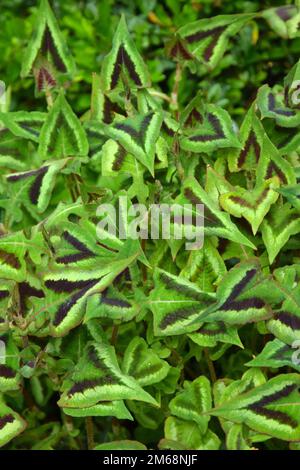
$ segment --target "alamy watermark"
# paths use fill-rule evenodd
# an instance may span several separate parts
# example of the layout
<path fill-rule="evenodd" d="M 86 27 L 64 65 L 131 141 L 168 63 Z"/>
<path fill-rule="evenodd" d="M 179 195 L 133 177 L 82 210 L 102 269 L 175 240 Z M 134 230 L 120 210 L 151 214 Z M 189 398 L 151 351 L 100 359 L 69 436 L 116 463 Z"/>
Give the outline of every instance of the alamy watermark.
<path fill-rule="evenodd" d="M 6 345 L 4 341 L 2 340 L 0 340 L 0 365 L 2 365 L 6 363 Z"/>
<path fill-rule="evenodd" d="M 135 204 L 129 205 L 128 200 L 125 196 L 120 196 L 116 206 L 112 204 L 101 204 L 97 209 L 96 215 L 101 219 L 97 225 L 97 236 L 101 241 L 111 237 L 117 237 L 122 240 L 129 239 L 139 239 L 144 240 L 149 239 L 156 240 L 160 239 L 169 240 L 185 240 L 185 246 L 186 250 L 194 250 L 202 248 L 204 240 L 204 204 L 152 204 L 148 207 L 143 204 Z"/>
<path fill-rule="evenodd" d="M 6 103 L 6 88 L 5 84 L 1 79 L 0 82 L 0 110 L 2 105 L 3 107 Z"/>

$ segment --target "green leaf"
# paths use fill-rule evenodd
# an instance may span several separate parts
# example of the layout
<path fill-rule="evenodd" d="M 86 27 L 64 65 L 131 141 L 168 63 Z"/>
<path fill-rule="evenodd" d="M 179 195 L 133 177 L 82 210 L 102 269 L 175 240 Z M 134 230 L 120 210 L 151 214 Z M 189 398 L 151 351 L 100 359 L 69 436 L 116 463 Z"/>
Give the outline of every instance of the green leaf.
<path fill-rule="evenodd" d="M 191 340 L 195 343 L 202 347 L 215 347 L 219 341 L 228 344 L 233 344 L 238 346 L 243 347 L 236 328 L 234 327 L 228 326 L 222 322 L 211 322 L 203 325 L 195 332 L 188 335 Z"/>
<path fill-rule="evenodd" d="M 168 374 L 170 367 L 167 362 L 160 359 L 156 353 L 147 346 L 147 344 L 143 338 L 134 338 L 128 345 L 125 352 L 122 367 L 123 372 L 129 376 L 133 377 L 142 387 L 157 383 L 163 380 Z"/>
<path fill-rule="evenodd" d="M 55 17 L 49 5 L 47 0 L 41 0 L 40 7 L 37 14 L 36 29 L 24 55 L 22 66 L 21 76 L 26 77 L 31 73 L 36 60 L 40 56 L 48 59 L 59 72 L 73 74 L 75 67 L 73 59 L 67 47 L 64 37 L 60 31 Z"/>
<path fill-rule="evenodd" d="M 276 123 L 280 126 L 285 127 L 297 127 L 300 123 L 300 112 L 290 108 L 285 104 L 283 90 L 277 88 L 271 89 L 268 85 L 264 85 L 258 90 L 257 100 L 257 104 L 263 118 L 270 118 L 275 119 Z"/>
<path fill-rule="evenodd" d="M 122 16 L 114 36 L 113 41 L 112 49 L 108 55 L 104 59 L 101 73 L 103 90 L 107 91 L 115 89 L 121 80 L 128 86 L 131 88 L 142 88 L 150 86 L 150 78 L 146 66 L 138 52 L 134 43 L 129 34 L 124 16 Z"/>
<path fill-rule="evenodd" d="M 154 168 L 155 145 L 158 138 L 162 122 L 163 116 L 158 113 L 150 112 L 144 115 L 139 115 L 125 119 L 112 125 L 111 127 L 107 128 L 108 135 L 112 138 L 118 141 L 120 145 L 133 155 L 153 174 Z"/>
<path fill-rule="evenodd" d="M 23 432 L 26 427 L 25 421 L 14 411 L 9 407 L 5 405 L 1 397 L 0 406 L 0 448 L 6 444 L 15 437 L 22 432 Z"/>
<path fill-rule="evenodd" d="M 39 138 L 41 129 L 45 121 L 46 117 L 46 113 L 39 112 L 35 112 L 17 111 L 19 112 L 0 113 L 0 119 L 6 128 L 10 130 L 15 136 L 39 142 Z"/>
<path fill-rule="evenodd" d="M 243 14 L 241 15 L 222 15 L 211 18 L 208 23 L 207 19 L 202 19 L 182 26 L 178 31 L 178 35 L 182 37 L 187 45 L 188 49 L 195 57 L 206 65 L 209 69 L 216 67 L 219 63 L 227 48 L 228 48 L 229 38 L 238 33 L 245 23 L 252 19 L 254 15 L 250 14 Z"/>
<path fill-rule="evenodd" d="M 261 352 L 245 365 L 252 367 L 259 367 L 278 368 L 287 366 L 292 368 L 299 372 L 300 372 L 300 366 L 296 364 L 293 360 L 293 355 L 296 351 L 290 346 L 277 339 L 273 340 L 274 341 L 269 341 Z"/>
<path fill-rule="evenodd" d="M 268 252 L 270 264 L 272 264 L 277 256 L 290 238 L 292 236 L 300 233 L 300 220 L 298 211 L 294 209 L 290 209 L 290 204 L 286 204 L 283 206 L 275 206 L 270 212 L 269 217 L 264 219 L 261 228 L 263 240 Z"/>
<path fill-rule="evenodd" d="M 298 441 L 300 437 L 300 402 L 299 390 L 300 380 L 298 374 L 285 374 L 272 378 L 265 384 L 257 387 L 248 392 L 238 396 L 216 408 L 211 411 L 212 415 L 219 417 L 238 423 L 244 423 L 252 429 L 258 432 L 267 434 L 286 441 Z"/>
<path fill-rule="evenodd" d="M 209 380 L 206 377 L 202 376 L 191 382 L 185 382 L 184 384 L 185 390 L 179 393 L 170 401 L 169 406 L 172 415 L 173 415 L 188 421 L 193 421 L 198 424 L 201 434 L 205 435 L 208 428 L 209 416 L 202 414 L 211 408 L 212 402 L 210 384 Z"/>
<path fill-rule="evenodd" d="M 237 137 L 234 132 L 233 124 L 229 115 L 225 110 L 215 105 L 210 104 L 205 106 L 201 113 L 197 116 L 198 124 L 196 127 L 185 131 L 180 139 L 180 147 L 184 150 L 195 152 L 202 152 L 209 153 L 219 148 L 240 147 L 241 145 Z"/>
<path fill-rule="evenodd" d="M 176 442 L 177 450 L 218 450 L 220 446 L 220 441 L 216 434 L 215 434 L 210 430 L 203 436 L 201 432 L 198 424 L 191 421 L 187 421 L 172 417 L 168 417 L 165 422 L 165 437 L 166 441 Z M 163 441 L 159 446 L 163 445 L 163 448 L 174 448 L 167 446 L 168 442 Z"/>
<path fill-rule="evenodd" d="M 191 324 L 201 313 L 206 311 L 214 302 L 214 295 L 203 292 L 195 285 L 188 281 L 170 274 L 162 270 L 157 269 L 154 274 L 155 287 L 150 296 L 150 307 L 153 313 L 154 329 L 154 334 L 159 336 L 172 335 L 176 335 L 194 331 L 200 326 L 196 323 Z"/>
<path fill-rule="evenodd" d="M 58 403 L 60 407 L 81 408 L 85 408 L 95 405 L 100 401 L 121 400 L 125 399 L 142 401 L 156 405 L 156 401 L 138 385 L 137 381 L 127 375 L 122 373 L 119 367 L 115 353 L 114 348 L 106 344 L 99 344 L 90 342 L 88 343 L 80 360 L 71 373 L 70 378 L 66 379 L 63 385 L 63 393 Z"/>
<path fill-rule="evenodd" d="M 284 5 L 282 6 L 268 9 L 262 12 L 262 15 L 266 20 L 272 29 L 281 37 L 285 39 L 292 38 L 299 36 L 298 27 L 299 21 L 300 19 L 298 10 L 296 5 Z"/>
<path fill-rule="evenodd" d="M 256 322 L 270 317 L 272 312 L 267 302 L 270 298 L 270 290 L 271 282 L 266 279 L 257 263 L 247 262 L 238 265 L 229 271 L 218 288 L 217 293 L 217 303 L 199 317 L 198 320 L 213 322 L 224 322 L 228 325 L 242 325 L 247 323 Z"/>
<path fill-rule="evenodd" d="M 223 212 L 216 202 L 214 201 L 198 183 L 195 178 L 190 177 L 185 180 L 182 190 L 182 196 L 177 198 L 175 202 L 182 203 L 187 203 L 195 205 L 200 204 L 204 204 L 204 232 L 206 236 L 215 235 L 250 247 L 255 249 L 255 247 L 250 240 L 243 235 L 231 220 L 229 214 Z"/>
<path fill-rule="evenodd" d="M 119 419 L 134 420 L 122 400 L 116 400 L 114 401 L 106 401 L 100 402 L 92 406 L 84 408 L 63 408 L 63 412 L 67 415 L 74 417 L 93 417 L 113 416 Z"/>
<path fill-rule="evenodd" d="M 255 187 L 253 191 L 249 191 L 242 188 L 237 189 L 234 191 L 223 194 L 220 197 L 220 204 L 225 211 L 238 218 L 243 217 L 251 224 L 253 234 L 256 234 L 267 213 L 268 213 L 271 207 L 278 199 L 278 193 L 276 190 L 280 184 L 277 176 L 275 176 L 266 181 L 262 184 Z"/>
<path fill-rule="evenodd" d="M 10 211 L 13 212 L 17 210 L 20 206 L 24 206 L 36 219 L 38 214 L 44 213 L 49 204 L 53 190 L 55 186 L 57 175 L 67 163 L 64 159 L 59 161 L 50 162 L 37 169 L 24 172 L 7 175 L 7 181 L 9 185 L 8 190 L 11 197 L 11 204 Z"/>
<path fill-rule="evenodd" d="M 42 158 L 47 159 L 50 157 L 61 158 L 75 156 L 86 156 L 88 153 L 88 142 L 84 130 L 81 125 L 79 120 L 74 113 L 64 97 L 63 93 L 60 93 L 49 112 L 41 131 L 40 137 L 39 152 Z"/>

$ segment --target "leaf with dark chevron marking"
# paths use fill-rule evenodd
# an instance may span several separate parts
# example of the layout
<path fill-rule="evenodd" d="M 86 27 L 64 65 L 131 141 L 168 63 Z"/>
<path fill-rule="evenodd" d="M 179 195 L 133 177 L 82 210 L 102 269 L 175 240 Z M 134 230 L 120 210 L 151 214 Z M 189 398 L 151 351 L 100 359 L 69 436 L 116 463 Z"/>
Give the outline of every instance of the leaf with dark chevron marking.
<path fill-rule="evenodd" d="M 243 170 L 252 170 L 256 168 L 261 156 L 264 142 L 266 135 L 263 127 L 255 112 L 255 104 L 253 104 L 248 111 L 240 129 L 240 140 L 242 144 L 242 149 L 234 150 L 231 151 L 228 158 L 230 172 L 235 172 Z"/>
<path fill-rule="evenodd" d="M 142 389 L 136 380 L 126 374 L 121 372 L 117 359 L 114 348 L 108 344 L 88 343 L 82 356 L 72 372 L 69 378 L 64 381 L 62 388 L 63 393 L 58 403 L 60 407 L 83 408 L 96 405 L 100 401 L 122 400 L 126 399 L 131 400 L 138 400 L 156 405 L 154 398 Z"/>
<path fill-rule="evenodd" d="M 99 294 L 89 296 L 87 303 L 84 321 L 86 322 L 94 318 L 109 318 L 115 320 L 128 321 L 137 316 L 141 308 L 139 304 L 133 299 L 127 297 L 116 289 L 110 286 L 108 289 Z"/>
<path fill-rule="evenodd" d="M 283 90 L 277 87 L 272 89 L 267 85 L 263 85 L 259 90 L 257 96 L 257 104 L 263 118 L 270 118 L 275 119 L 277 125 L 284 127 L 297 127 L 300 123 L 300 111 L 290 108 L 286 105 Z"/>
<path fill-rule="evenodd" d="M 219 148 L 236 147 L 240 149 L 241 145 L 234 131 L 233 124 L 229 115 L 225 110 L 213 104 L 205 105 L 205 110 L 203 110 L 201 115 L 199 114 L 197 127 L 184 131 L 183 135 L 180 139 L 180 147 L 184 150 L 195 152 L 204 152 L 209 153 Z"/>
<path fill-rule="evenodd" d="M 154 334 L 158 336 L 176 335 L 195 331 L 199 328 L 200 322 L 192 324 L 201 314 L 214 304 L 215 300 L 214 294 L 206 293 L 202 291 L 194 284 L 182 278 L 173 275 L 162 270 L 156 269 L 154 276 L 154 280 L 155 286 L 150 297 L 150 307 L 153 313 L 154 329 Z"/>
<path fill-rule="evenodd" d="M 276 7 L 268 9 L 262 12 L 262 15 L 276 34 L 285 39 L 299 37 L 299 28 L 300 18 L 298 10 L 296 5 L 284 5 L 282 6 Z"/>
<path fill-rule="evenodd" d="M 8 184 L 8 191 L 11 196 L 11 204 L 10 211 L 14 211 L 21 206 L 25 206 L 34 217 L 44 212 L 48 207 L 55 184 L 57 175 L 66 164 L 65 160 L 51 162 L 37 169 L 20 173 L 14 173 L 6 176 Z"/>
<path fill-rule="evenodd" d="M 133 377 L 139 385 L 143 387 L 158 383 L 165 379 L 169 372 L 170 368 L 169 364 L 158 356 L 156 352 L 149 347 L 143 338 L 134 337 L 129 343 L 124 354 L 122 365 L 122 371 L 129 376 Z"/>
<path fill-rule="evenodd" d="M 22 432 L 23 432 L 26 427 L 26 422 L 14 411 L 4 403 L 3 398 L 1 398 L 0 401 L 0 448 L 6 444 Z"/>
<path fill-rule="evenodd" d="M 286 344 L 278 339 L 274 339 L 273 341 L 268 341 L 263 350 L 253 359 L 244 365 L 251 367 L 258 367 L 271 368 L 290 367 L 294 369 L 298 372 L 300 372 L 300 365 L 297 365 L 293 359 L 293 355 L 295 354 L 295 350 L 291 346 Z"/>
<path fill-rule="evenodd" d="M 292 236 L 300 233 L 300 221 L 299 212 L 295 209 L 291 209 L 289 203 L 282 206 L 275 206 L 271 210 L 268 216 L 264 220 L 261 226 L 262 237 L 268 253 L 270 264 L 272 264 L 277 256 L 282 250 L 290 238 Z"/>
<path fill-rule="evenodd" d="M 275 176 L 255 187 L 252 191 L 242 188 L 237 189 L 234 191 L 222 194 L 219 199 L 221 207 L 230 214 L 238 218 L 243 217 L 250 223 L 254 235 L 256 234 L 264 218 L 269 211 L 271 207 L 278 199 L 279 193 L 276 191 L 280 184 L 279 178 Z"/>
<path fill-rule="evenodd" d="M 40 155 L 45 159 L 49 159 L 50 156 L 60 158 L 75 156 L 88 156 L 88 141 L 84 130 L 79 120 L 72 110 L 70 106 L 67 102 L 62 92 L 61 92 L 55 101 L 49 112 L 45 122 L 41 130 L 40 138 L 39 151 Z"/>
<path fill-rule="evenodd" d="M 150 112 L 144 115 L 137 115 L 116 123 L 107 128 L 108 135 L 119 142 L 127 151 L 133 155 L 153 174 L 154 168 L 155 145 L 158 138 L 163 119 L 162 114 L 153 112 Z"/>
<path fill-rule="evenodd" d="M 204 234 L 208 236 L 216 236 L 230 240 L 247 246 L 255 249 L 255 245 L 243 234 L 231 220 L 229 214 L 221 210 L 216 201 L 210 197 L 210 196 L 198 183 L 195 178 L 190 177 L 186 179 L 183 185 L 182 194 L 174 201 L 179 204 L 190 204 L 196 208 L 197 204 L 204 204 Z"/>
<path fill-rule="evenodd" d="M 12 336 L 8 334 L 9 335 L 0 336 L 0 340 L 5 343 L 5 358 L 1 358 L 0 365 L 0 393 L 3 393 L 15 390 L 19 390 L 21 385 L 20 366 L 19 368 L 20 358 L 20 353 L 16 345 Z"/>
<path fill-rule="evenodd" d="M 273 287 L 271 281 L 264 277 L 258 264 L 249 262 L 238 265 L 229 271 L 218 288 L 216 296 L 217 302 L 212 306 L 208 312 L 204 312 L 197 320 L 208 322 L 223 322 L 229 325 L 241 325 L 253 322 L 257 322 L 272 317 L 272 312 L 269 303 L 272 298 L 272 291 Z"/>
<path fill-rule="evenodd" d="M 231 326 L 227 326 L 224 322 L 209 322 L 211 323 L 206 323 L 202 326 L 196 331 L 188 335 L 191 340 L 195 343 L 202 347 L 215 347 L 220 342 L 227 344 L 233 344 L 240 347 L 244 347 L 243 346 L 240 339 L 238 333 L 237 328 Z"/>
<path fill-rule="evenodd" d="M 273 314 L 273 318 L 268 321 L 267 326 L 268 330 L 276 337 L 280 340 L 291 345 L 296 341 L 300 340 L 300 290 L 298 277 L 296 275 L 293 286 L 293 283 L 286 292 L 286 299 L 279 310 L 274 310 Z"/>
<path fill-rule="evenodd" d="M 59 28 L 55 17 L 51 9 L 47 0 L 41 0 L 40 7 L 37 13 L 36 29 L 29 43 L 24 55 L 22 66 L 21 76 L 25 77 L 31 74 L 36 61 L 40 57 L 42 57 L 50 62 L 58 72 L 64 73 L 73 74 L 75 69 L 75 64 L 68 48 L 65 40 Z"/>
<path fill-rule="evenodd" d="M 184 390 L 180 392 L 170 401 L 169 406 L 172 415 L 188 421 L 193 421 L 198 424 L 200 430 L 203 435 L 207 432 L 210 416 L 205 413 L 211 409 L 212 403 L 211 388 L 209 380 L 204 376 L 200 376 L 192 382 L 186 381 L 184 383 Z"/>
<path fill-rule="evenodd" d="M 231 37 L 238 33 L 243 26 L 256 15 L 251 14 L 243 14 L 239 15 L 222 15 L 211 18 L 208 22 L 207 19 L 202 19 L 182 26 L 178 31 L 178 35 L 183 38 L 190 52 L 199 60 L 203 62 L 211 69 L 218 65 L 228 46 L 229 40 Z"/>
<path fill-rule="evenodd" d="M 111 51 L 104 59 L 102 69 L 102 81 L 104 91 L 114 90 L 118 86 L 120 82 L 124 82 L 130 86 L 130 88 L 142 88 L 149 87 L 151 83 L 147 68 L 134 43 L 129 34 L 124 16 L 122 16 L 113 39 L 113 45 Z"/>
<path fill-rule="evenodd" d="M 41 129 L 45 121 L 47 114 L 40 112 L 33 112 L 20 111 L 16 112 L 0 113 L 0 121 L 2 121 L 5 127 L 9 129 L 15 136 L 39 142 L 39 138 Z"/>
<path fill-rule="evenodd" d="M 212 410 L 209 414 L 237 423 L 244 423 L 253 430 L 262 433 L 287 441 L 300 441 L 300 396 L 299 392 L 300 382 L 299 374 L 284 374 L 271 379 L 265 384 L 257 387 L 246 393 L 240 395 Z"/>

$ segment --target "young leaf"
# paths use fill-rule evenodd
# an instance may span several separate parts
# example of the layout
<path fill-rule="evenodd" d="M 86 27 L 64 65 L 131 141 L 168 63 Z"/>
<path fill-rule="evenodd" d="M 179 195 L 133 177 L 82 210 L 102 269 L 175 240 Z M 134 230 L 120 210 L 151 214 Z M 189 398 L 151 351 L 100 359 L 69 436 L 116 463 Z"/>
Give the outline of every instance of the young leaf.
<path fill-rule="evenodd" d="M 40 137 L 39 152 L 42 158 L 47 159 L 51 156 L 57 158 L 63 158 L 73 156 L 84 156 L 88 155 L 88 142 L 84 130 L 81 125 L 79 120 L 74 113 L 64 97 L 63 93 L 60 93 L 49 112 L 41 131 Z"/>
<path fill-rule="evenodd" d="M 206 377 L 202 376 L 190 383 L 185 381 L 184 385 L 185 389 L 179 393 L 170 401 L 169 406 L 171 413 L 179 418 L 189 421 L 193 421 L 198 424 L 201 434 L 205 435 L 207 431 L 210 417 L 207 415 L 203 414 L 211 408 L 212 404 L 210 382 Z"/>
<path fill-rule="evenodd" d="M 222 194 L 220 197 L 220 203 L 221 207 L 235 217 L 244 217 L 251 225 L 254 236 L 255 235 L 265 216 L 269 211 L 271 207 L 278 199 L 278 193 L 276 190 L 280 184 L 277 176 L 275 176 L 266 181 L 262 184 L 255 187 L 251 192 L 242 188 L 236 190 L 228 193 Z"/>
<path fill-rule="evenodd" d="M 206 105 L 204 109 L 197 119 L 198 123 L 197 127 L 184 131 L 183 135 L 180 139 L 180 147 L 184 150 L 195 152 L 202 152 L 209 153 L 219 148 L 238 147 L 242 146 L 234 132 L 233 124 L 229 115 L 225 110 L 215 105 L 209 104 L 211 105 Z"/>
<path fill-rule="evenodd" d="M 109 136 L 118 141 L 120 145 L 133 155 L 153 174 L 154 168 L 155 146 L 157 139 L 158 139 L 163 117 L 158 113 L 150 112 L 145 115 L 139 115 L 125 119 L 110 126 L 107 130 Z"/>
<path fill-rule="evenodd" d="M 22 65 L 21 77 L 26 77 L 31 73 L 37 58 L 41 56 L 50 61 L 59 72 L 73 74 L 75 67 L 73 59 L 68 49 L 63 36 L 59 28 L 55 17 L 51 9 L 47 0 L 41 0 L 40 6 L 37 15 L 36 30 L 25 52 Z"/>
<path fill-rule="evenodd" d="M 109 91 L 115 89 L 121 80 L 125 82 L 130 88 L 142 88 L 150 86 L 150 78 L 146 66 L 138 52 L 134 43 L 129 34 L 124 16 L 122 16 L 113 39 L 113 44 L 112 49 L 108 55 L 104 58 L 101 75 L 102 77 L 103 91 Z"/>
<path fill-rule="evenodd" d="M 147 346 L 147 344 L 143 338 L 134 338 L 128 345 L 125 352 L 122 367 L 123 372 L 129 376 L 133 377 L 142 387 L 154 384 L 163 380 L 168 374 L 170 367 L 167 363 L 158 357 L 156 353 Z"/>

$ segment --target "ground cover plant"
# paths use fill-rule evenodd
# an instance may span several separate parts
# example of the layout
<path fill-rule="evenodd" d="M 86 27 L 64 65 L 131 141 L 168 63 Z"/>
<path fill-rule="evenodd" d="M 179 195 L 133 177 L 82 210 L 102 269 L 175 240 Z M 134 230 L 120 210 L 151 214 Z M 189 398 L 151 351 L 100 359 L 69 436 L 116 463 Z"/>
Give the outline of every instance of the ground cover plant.
<path fill-rule="evenodd" d="M 66 2 L 65 26 L 73 32 L 68 39 L 66 29 L 61 30 L 52 9 L 46 0 L 32 10 L 33 19 L 24 18 L 30 36 L 16 41 L 21 66 L 8 67 L 13 55 L 7 38 L 1 45 L 7 53 L 1 66 L 6 89 L 1 88 L 0 141 L 0 445 L 5 449 L 67 449 L 298 450 L 300 441 L 300 254 L 299 184 L 300 68 L 297 56 L 300 49 L 300 6 L 298 2 L 187 2 L 153 2 L 142 6 L 143 22 L 134 7 L 104 1 L 93 4 L 104 24 L 97 67 L 93 38 L 95 24 L 83 15 L 86 37 L 75 24 L 80 17 L 75 2 Z M 122 220 L 108 219 L 116 233 L 105 237 L 102 222 L 107 221 L 102 208 L 119 208 L 120 199 L 131 209 L 138 203 L 149 209 L 153 205 L 204 205 L 204 242 L 196 249 L 187 249 L 185 238 L 120 237 Z M 137 230 L 143 234 L 149 211 L 138 219 Z M 4 18 L 9 18 L 15 2 L 8 5 Z M 169 221 L 173 231 L 179 223 L 175 216 Z M 16 85 L 15 71 L 20 71 L 21 81 Z"/>

